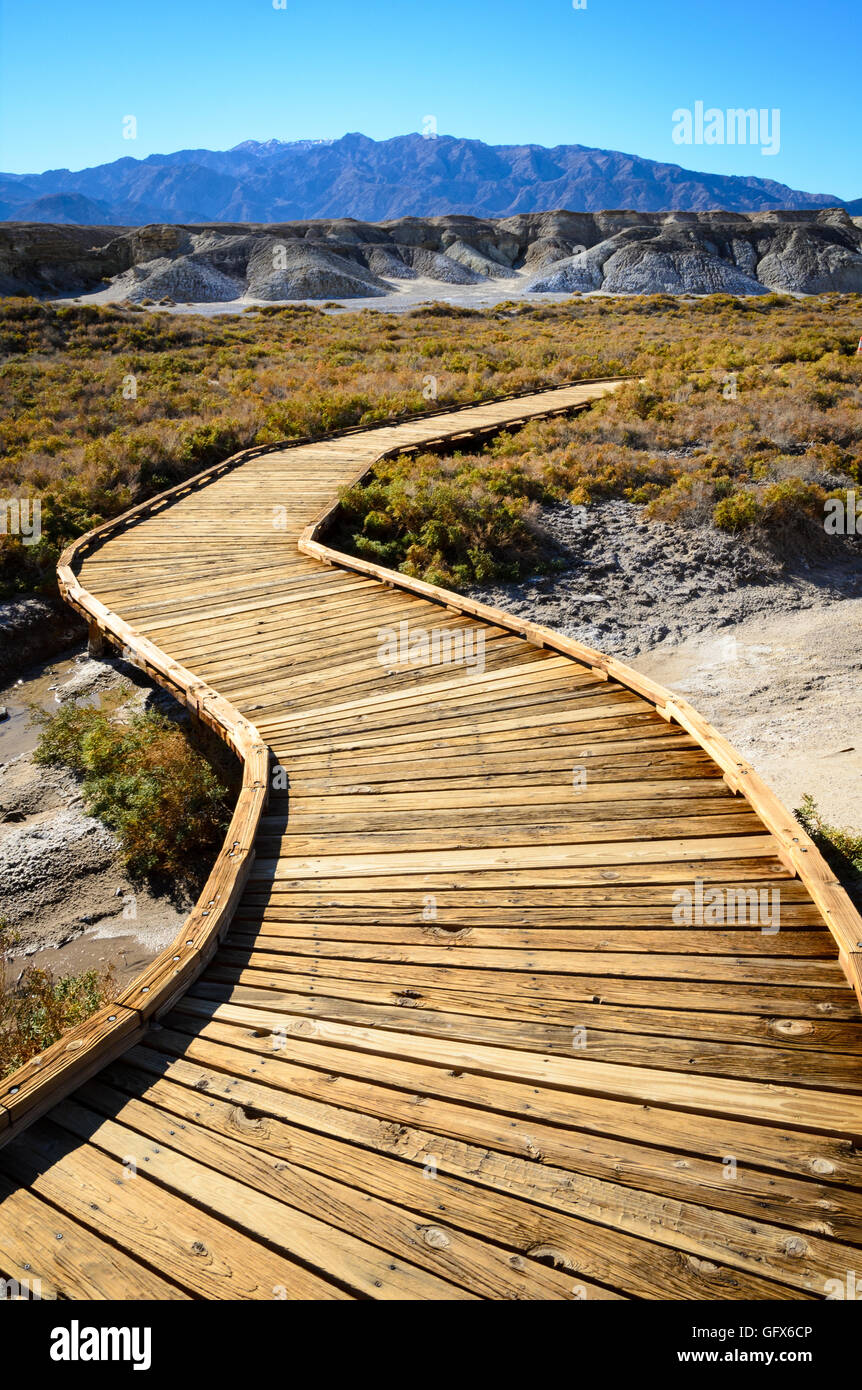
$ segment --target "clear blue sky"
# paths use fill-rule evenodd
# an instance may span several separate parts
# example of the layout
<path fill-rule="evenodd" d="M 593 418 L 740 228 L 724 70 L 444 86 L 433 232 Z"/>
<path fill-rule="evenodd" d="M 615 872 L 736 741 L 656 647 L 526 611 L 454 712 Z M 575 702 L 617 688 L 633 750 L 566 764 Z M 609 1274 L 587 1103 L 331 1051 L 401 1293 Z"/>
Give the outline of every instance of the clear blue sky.
<path fill-rule="evenodd" d="M 706 171 L 771 177 L 797 188 L 851 198 L 862 196 L 859 115 L 860 8 L 857 0 L 594 0 L 577 11 L 570 0 L 290 0 L 282 10 L 263 0 L 0 0 L 0 169 L 21 173 L 64 167 L 75 169 L 119 158 L 194 147 L 225 149 L 244 139 L 334 137 L 357 130 L 378 139 L 420 129 L 424 115 L 435 115 L 440 133 L 479 138 L 491 143 L 577 143 L 617 149 Z M 677 145 L 672 142 L 672 112 L 700 100 L 713 107 L 780 108 L 781 152 L 769 157 L 753 146 Z M 122 139 L 122 119 L 137 117 L 137 140 Z"/>

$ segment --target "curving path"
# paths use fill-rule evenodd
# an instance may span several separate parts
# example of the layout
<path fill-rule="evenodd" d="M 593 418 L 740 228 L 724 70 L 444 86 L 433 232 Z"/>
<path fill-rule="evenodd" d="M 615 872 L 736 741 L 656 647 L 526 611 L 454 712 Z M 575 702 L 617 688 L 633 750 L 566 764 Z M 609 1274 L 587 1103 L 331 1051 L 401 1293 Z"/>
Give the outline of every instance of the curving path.
<path fill-rule="evenodd" d="M 621 666 L 542 630 L 327 550 L 325 516 L 340 488 L 385 452 L 491 431 L 534 415 L 580 408 L 614 384 L 593 382 L 248 456 L 110 526 L 64 556 L 60 579 L 69 600 L 212 723 L 244 758 L 245 786 L 225 847 L 181 940 L 109 1010 L 0 1088 L 0 1276 L 41 1280 L 43 1296 L 154 1298 L 551 1298 L 808 1299 L 859 1266 L 862 1237 L 862 1022 L 856 997 L 862 924 L 814 848 L 743 760 L 685 704 Z M 408 665 L 380 647 L 388 629 L 421 644 L 423 631 L 474 663 Z M 712 890 L 738 897 L 734 920 L 711 921 Z M 753 890 L 770 923 L 778 894 L 780 931 L 749 924 Z M 679 916 L 685 889 L 694 896 L 688 921 Z"/>

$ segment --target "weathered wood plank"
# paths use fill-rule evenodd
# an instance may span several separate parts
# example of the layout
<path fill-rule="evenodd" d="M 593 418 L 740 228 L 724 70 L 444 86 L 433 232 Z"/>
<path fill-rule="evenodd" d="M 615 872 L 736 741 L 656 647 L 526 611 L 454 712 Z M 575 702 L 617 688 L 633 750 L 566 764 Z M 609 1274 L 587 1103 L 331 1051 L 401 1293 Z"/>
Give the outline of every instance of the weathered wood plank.
<path fill-rule="evenodd" d="M 862 991 L 862 923 L 807 837 L 736 752 L 685 703 L 617 661 L 535 625 L 326 548 L 324 533 L 339 488 L 387 454 L 473 438 L 534 416 L 585 407 L 613 382 L 563 387 L 314 441 L 245 452 L 81 539 L 61 560 L 61 586 L 70 603 L 226 740 L 244 762 L 244 788 L 206 889 L 175 942 L 100 1016 L 0 1086 L 0 1159 L 0 1269 L 18 1271 L 29 1240 L 50 1297 L 430 1298 L 821 1298 L 827 1278 L 848 1267 L 862 1230 L 862 1023 L 852 990 Z M 453 637 L 482 634 L 484 666 L 380 664 L 379 630 L 403 623 Z M 714 918 L 675 916 L 681 896 L 708 889 L 721 909 Z M 730 912 L 731 896 L 780 905 L 780 926 Z M 50 1244 L 51 1212 L 70 1242 Z M 272 528 L 272 507 L 288 509 L 286 529 Z M 23 1142 L 15 1134 L 47 1109 Z"/>

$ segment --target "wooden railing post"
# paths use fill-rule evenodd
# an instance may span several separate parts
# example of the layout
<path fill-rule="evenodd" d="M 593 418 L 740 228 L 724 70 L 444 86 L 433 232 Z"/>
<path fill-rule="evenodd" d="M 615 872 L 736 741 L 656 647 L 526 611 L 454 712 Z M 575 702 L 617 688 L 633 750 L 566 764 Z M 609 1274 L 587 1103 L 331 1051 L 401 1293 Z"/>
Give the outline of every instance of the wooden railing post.
<path fill-rule="evenodd" d="M 104 659 L 109 649 L 105 634 L 96 620 L 90 619 L 88 626 L 88 655 L 95 659 Z"/>

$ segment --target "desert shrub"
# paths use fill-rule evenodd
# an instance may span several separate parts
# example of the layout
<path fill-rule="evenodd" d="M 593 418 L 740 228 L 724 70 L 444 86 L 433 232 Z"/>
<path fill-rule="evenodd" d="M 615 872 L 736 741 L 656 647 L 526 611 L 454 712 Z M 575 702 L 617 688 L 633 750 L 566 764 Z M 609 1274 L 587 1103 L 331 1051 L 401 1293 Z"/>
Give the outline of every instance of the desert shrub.
<path fill-rule="evenodd" d="M 7 977 L 6 956 L 17 942 L 16 935 L 0 921 L 0 1076 L 4 1076 L 21 1066 L 60 1038 L 68 1029 L 85 1020 L 116 995 L 113 972 L 93 970 L 57 978 L 49 970 L 27 965 L 14 985 Z"/>
<path fill-rule="evenodd" d="M 521 577 L 541 556 L 542 544 L 530 518 L 530 498 L 545 495 L 541 482 L 516 469 L 511 471 L 489 454 L 442 459 L 431 453 L 415 459 L 406 455 L 380 463 L 369 485 L 356 485 L 342 490 L 338 533 L 332 540 L 372 561 L 435 584 L 464 586 Z"/>
<path fill-rule="evenodd" d="M 824 820 L 812 795 L 804 794 L 800 807 L 794 812 L 796 818 L 806 831 L 829 864 L 846 885 L 856 887 L 862 872 L 862 831 L 835 827 Z"/>
<path fill-rule="evenodd" d="M 759 522 L 762 528 L 778 536 L 793 534 L 807 534 L 813 530 L 822 535 L 826 491 L 819 485 L 794 476 L 767 485 L 762 489 L 759 499 Z"/>
<path fill-rule="evenodd" d="M 728 497 L 734 492 L 734 480 L 730 477 L 723 474 L 713 478 L 713 495 L 718 500 Z"/>
<path fill-rule="evenodd" d="M 250 442 L 238 421 L 227 420 L 220 422 L 197 426 L 183 437 L 179 451 L 179 460 L 181 464 L 197 471 L 213 465 L 238 452 Z"/>
<path fill-rule="evenodd" d="M 570 421 L 534 422 L 497 454 L 485 453 L 471 485 L 474 497 L 493 492 L 492 516 L 480 517 L 475 534 L 431 542 L 400 518 L 391 534 L 354 525 L 365 545 L 392 545 L 405 558 L 402 531 L 432 557 L 414 556 L 418 568 L 437 562 L 470 576 L 492 564 L 512 572 L 512 544 L 526 546 L 525 566 L 537 547 L 526 502 L 569 499 L 587 504 L 613 496 L 667 507 L 680 518 L 699 516 L 704 504 L 701 490 L 675 486 L 685 474 L 706 482 L 720 474 L 734 482 L 730 493 L 773 481 L 776 459 L 798 456 L 800 475 L 813 482 L 812 467 L 861 482 L 862 420 L 858 399 L 862 360 L 856 357 L 860 296 L 839 295 L 801 300 L 769 295 L 744 300 L 720 294 L 689 303 L 661 295 L 502 306 L 485 311 L 441 304 L 419 307 L 401 317 L 369 310 L 332 316 L 308 305 L 270 305 L 219 318 L 146 312 L 121 306 L 54 306 L 26 298 L 0 300 L 0 497 L 41 497 L 43 539 L 37 547 L 0 534 L 0 595 L 54 586 L 54 565 L 62 547 L 81 532 L 244 447 L 474 401 L 587 376 L 627 373 L 639 379 Z M 135 400 L 123 398 L 123 378 L 131 373 L 138 383 Z M 728 371 L 736 373 L 736 396 L 727 400 L 723 388 Z M 433 401 L 423 395 L 429 376 L 437 383 Z M 468 497 L 462 478 L 457 484 L 462 514 Z M 432 505 L 423 520 L 441 519 Z"/>
<path fill-rule="evenodd" d="M 794 476 L 767 483 L 756 483 L 744 490 L 728 491 L 728 481 L 721 479 L 723 495 L 713 508 L 713 521 L 718 529 L 735 532 L 755 529 L 777 551 L 785 551 L 794 540 L 805 541 L 810 548 L 823 548 L 825 543 L 823 526 L 824 504 L 827 494 L 823 487 Z"/>
<path fill-rule="evenodd" d="M 713 511 L 713 518 L 717 529 L 733 532 L 739 532 L 753 527 L 757 522 L 760 512 L 756 496 L 750 490 L 734 492 L 717 502 Z"/>
<path fill-rule="evenodd" d="M 41 717 L 42 728 L 34 758 L 37 763 L 65 765 L 82 778 L 86 809 L 116 833 L 129 873 L 136 876 L 155 874 L 187 879 L 194 875 L 198 860 L 220 844 L 228 818 L 225 790 L 204 756 L 193 747 L 183 731 L 162 715 L 152 711 L 136 714 L 127 722 L 103 710 L 68 702 L 55 714 Z"/>

